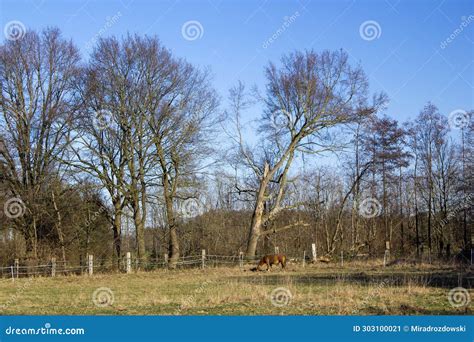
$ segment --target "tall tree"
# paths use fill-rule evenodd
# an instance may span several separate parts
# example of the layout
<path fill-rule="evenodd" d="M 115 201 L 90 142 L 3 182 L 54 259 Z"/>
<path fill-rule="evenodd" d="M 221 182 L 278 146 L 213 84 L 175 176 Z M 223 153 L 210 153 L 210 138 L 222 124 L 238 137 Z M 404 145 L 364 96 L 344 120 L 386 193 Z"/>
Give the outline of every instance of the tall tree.
<path fill-rule="evenodd" d="M 212 131 L 216 121 L 215 111 L 218 105 L 218 98 L 210 83 L 209 72 L 201 70 L 184 61 L 173 58 L 169 51 L 161 48 L 156 40 L 154 53 L 149 54 L 148 61 L 152 66 L 146 76 L 152 86 L 143 98 L 145 110 L 149 113 L 148 120 L 148 125 L 151 132 L 158 168 L 157 172 L 162 188 L 162 198 L 164 205 L 166 223 L 169 233 L 169 267 L 174 268 L 179 259 L 180 251 L 178 232 L 178 220 L 185 210 L 183 201 L 195 198 L 194 205 L 202 205 L 201 199 L 196 199 L 195 192 L 196 178 L 205 166 L 211 151 Z M 176 212 L 177 202 L 181 202 L 181 212 Z"/>
<path fill-rule="evenodd" d="M 408 155 L 403 148 L 404 130 L 399 127 L 397 121 L 385 116 L 381 118 L 374 118 L 371 122 L 365 143 L 367 151 L 368 149 L 372 157 L 372 167 L 375 173 L 380 175 L 382 187 L 382 213 L 384 221 L 384 225 L 385 241 L 392 242 L 392 228 L 389 224 L 390 210 L 391 205 L 389 202 L 389 187 L 396 179 L 394 172 L 404 166 L 408 166 Z"/>
<path fill-rule="evenodd" d="M 331 52 L 325 51 L 320 54 L 312 51 L 294 53 L 282 58 L 282 65 L 280 69 L 271 63 L 266 69 L 267 86 L 266 87 L 265 108 L 260 124 L 259 130 L 262 134 L 260 149 L 256 153 L 241 143 L 239 150 L 244 160 L 253 172 L 257 181 L 255 192 L 255 203 L 249 233 L 246 254 L 249 258 L 254 256 L 259 238 L 269 232 L 263 232 L 262 227 L 273 220 L 285 207 L 283 203 L 288 183 L 288 174 L 297 152 L 314 154 L 333 150 L 337 145 L 328 134 L 328 129 L 353 122 L 362 115 L 372 115 L 386 99 L 381 95 L 374 97 L 374 104 L 368 104 L 368 86 L 366 78 L 361 68 L 350 66 L 346 52 L 340 51 Z M 295 222 L 282 227 L 274 228 L 273 233 L 299 225 L 301 222 Z"/>
<path fill-rule="evenodd" d="M 89 63 L 83 70 L 80 88 L 83 106 L 83 114 L 75 129 L 75 143 L 70 146 L 72 152 L 69 163 L 94 179 L 105 191 L 112 204 L 110 213 L 108 216 L 113 232 L 115 254 L 118 262 L 121 256 L 122 224 L 125 207 L 130 203 L 127 188 L 127 168 L 131 154 L 130 137 L 130 119 L 128 115 L 131 111 L 128 100 L 132 97 L 128 81 L 124 75 L 131 71 L 120 45 L 116 39 L 111 38 L 107 40 L 100 40 L 94 50 Z M 125 64 L 118 68 L 120 61 Z"/>
<path fill-rule="evenodd" d="M 463 240 L 464 248 L 469 250 L 472 249 L 472 233 L 469 232 L 468 217 L 468 213 L 471 209 L 467 198 L 469 191 L 471 196 L 471 204 L 472 202 L 472 195 L 474 172 L 473 174 L 474 162 L 474 111 L 471 110 L 470 112 L 466 113 L 468 121 L 467 121 L 466 125 L 461 126 L 461 140 L 460 153 L 462 177 L 459 183 L 459 187 L 462 193 L 463 200 L 465 205 L 462 211 Z"/>
<path fill-rule="evenodd" d="M 447 120 L 439 112 L 437 107 L 433 103 L 428 103 L 420 113 L 416 119 L 413 127 L 414 139 L 416 139 L 416 150 L 415 152 L 420 163 L 419 167 L 423 174 L 419 179 L 418 188 L 425 205 L 425 209 L 427 226 L 427 240 L 430 257 L 433 247 L 433 231 L 435 227 L 434 217 L 437 210 L 435 199 L 436 193 L 436 169 L 438 165 L 436 153 L 440 146 L 446 144 L 446 140 L 448 131 Z"/>
<path fill-rule="evenodd" d="M 37 256 L 37 241 L 49 233 L 50 226 L 39 226 L 42 214 L 42 205 L 38 201 L 44 191 L 51 199 L 51 192 L 46 190 L 50 181 L 54 178 L 59 167 L 58 161 L 62 158 L 69 143 L 70 130 L 78 109 L 75 84 L 78 77 L 80 56 L 77 48 L 73 43 L 62 38 L 59 29 L 44 29 L 41 33 L 29 31 L 20 39 L 7 41 L 0 47 L 0 83 L 1 87 L 0 108 L 1 113 L 0 128 L 0 166 L 2 176 L 8 185 L 9 195 L 18 197 L 24 202 L 26 209 L 23 216 L 16 218 L 16 227 L 21 230 L 26 242 L 27 253 L 35 259 Z"/>

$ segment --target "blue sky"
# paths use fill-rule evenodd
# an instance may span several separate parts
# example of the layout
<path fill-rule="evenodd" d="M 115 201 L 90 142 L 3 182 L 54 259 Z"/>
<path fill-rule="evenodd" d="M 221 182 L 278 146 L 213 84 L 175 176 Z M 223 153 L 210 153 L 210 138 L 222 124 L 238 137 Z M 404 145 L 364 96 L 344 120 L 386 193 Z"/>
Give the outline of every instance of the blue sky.
<path fill-rule="evenodd" d="M 87 57 L 87 45 L 100 31 L 104 36 L 131 33 L 157 35 L 175 54 L 197 65 L 210 66 L 214 75 L 214 85 L 224 100 L 228 89 L 240 79 L 249 85 L 257 84 L 261 89 L 265 83 L 263 70 L 268 61 L 278 61 L 283 54 L 300 49 L 345 49 L 354 63 L 361 63 L 369 77 L 372 91 L 386 91 L 390 99 L 387 114 L 402 121 L 413 118 L 428 100 L 434 102 L 445 115 L 456 109 L 468 110 L 473 108 L 474 64 L 474 0 L 435 1 L 409 0 L 354 1 L 350 0 L 322 1 L 235 1 L 210 0 L 194 1 L 151 1 L 133 0 L 111 1 L 92 1 L 0 0 L 0 21 L 2 29 L 11 20 L 21 21 L 27 28 L 40 29 L 46 26 L 58 26 L 66 37 L 72 38 Z M 194 41 L 183 38 L 182 27 L 187 21 L 197 21 L 202 27 L 201 35 Z M 376 37 L 372 40 L 364 40 L 360 32 L 361 25 L 369 20 L 375 22 Z M 277 37 L 271 44 L 265 44 L 274 33 Z M 441 46 L 450 35 L 455 35 L 451 42 Z M 284 22 L 292 16 L 294 20 L 285 27 Z M 277 33 L 283 25 L 283 32 Z"/>

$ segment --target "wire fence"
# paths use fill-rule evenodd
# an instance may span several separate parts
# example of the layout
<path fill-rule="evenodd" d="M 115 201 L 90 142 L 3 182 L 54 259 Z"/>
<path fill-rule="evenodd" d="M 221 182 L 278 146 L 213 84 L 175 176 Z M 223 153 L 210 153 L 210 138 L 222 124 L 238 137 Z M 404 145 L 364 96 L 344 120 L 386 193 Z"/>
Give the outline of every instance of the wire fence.
<path fill-rule="evenodd" d="M 48 261 L 33 264 L 31 261 L 22 261 L 15 259 L 12 265 L 0 267 L 0 278 L 9 278 L 14 279 L 26 277 L 54 277 L 57 275 L 77 275 L 88 274 L 86 275 L 113 273 L 131 273 L 135 271 L 150 271 L 169 268 L 171 263 L 168 259 L 166 255 L 162 258 L 156 258 L 144 260 L 132 256 L 131 253 L 127 253 L 125 257 L 115 262 L 105 259 L 99 259 L 95 261 L 93 255 L 88 255 L 86 261 L 78 265 L 75 265 L 68 262 L 58 261 L 54 258 Z M 223 255 L 207 254 L 203 249 L 201 255 L 191 255 L 183 256 L 173 262 L 173 266 L 177 268 L 204 268 L 224 266 L 233 267 L 237 266 L 241 268 L 251 265 L 256 266 L 259 257 L 248 258 L 241 252 L 237 255 Z M 313 249 L 313 255 L 308 255 L 304 250 L 301 256 L 297 257 L 287 256 L 287 260 L 298 263 L 301 263 L 303 267 L 309 262 L 316 261 L 317 256 Z M 388 266 L 397 261 L 385 253 L 383 257 L 383 266 Z M 342 252 L 337 262 L 343 267 L 345 259 Z M 471 252 L 470 264 L 472 268 L 474 257 L 474 248 Z M 327 262 L 323 256 L 317 261 Z M 351 258 L 350 260 L 362 260 L 359 258 Z M 361 259 L 368 258 L 367 255 Z"/>
<path fill-rule="evenodd" d="M 103 274 L 113 272 L 130 273 L 134 271 L 150 271 L 158 269 L 166 269 L 170 266 L 170 262 L 167 258 L 147 260 L 141 260 L 133 257 L 127 252 L 127 256 L 118 262 L 106 261 L 94 262 L 93 256 L 89 255 L 86 262 L 79 265 L 74 265 L 67 262 L 57 261 L 53 258 L 48 262 L 44 262 L 37 264 L 31 264 L 21 263 L 17 258 L 13 265 L 0 267 L 0 278 L 11 278 L 13 279 L 27 277 L 43 276 L 52 277 L 58 275 L 77 274 L 75 275 L 87 274 L 91 275 L 96 274 Z M 205 268 L 223 266 L 238 266 L 242 267 L 250 263 L 254 264 L 259 258 L 244 258 L 243 254 L 226 256 L 222 255 L 207 255 L 204 253 L 201 255 L 195 255 L 183 256 L 172 264 L 177 268 L 193 268 L 198 267 Z"/>

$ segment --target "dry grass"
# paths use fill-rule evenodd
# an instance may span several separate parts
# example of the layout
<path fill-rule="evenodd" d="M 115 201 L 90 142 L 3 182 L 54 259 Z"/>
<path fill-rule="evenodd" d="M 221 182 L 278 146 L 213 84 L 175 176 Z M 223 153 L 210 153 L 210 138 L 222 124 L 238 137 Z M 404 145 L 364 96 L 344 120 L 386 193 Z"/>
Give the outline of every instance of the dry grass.
<path fill-rule="evenodd" d="M 421 267 L 405 265 L 383 268 L 376 262 L 360 264 L 353 263 L 342 268 L 336 265 L 309 265 L 304 269 L 294 265 L 287 270 L 255 273 L 234 268 L 191 269 L 187 270 L 143 272 L 132 274 L 114 274 L 87 276 L 60 276 L 53 278 L 18 279 L 14 282 L 10 279 L 0 279 L 0 314 L 72 314 L 185 315 L 256 315 L 332 315 L 371 314 L 472 314 L 470 307 L 453 308 L 446 297 L 450 287 L 428 286 L 427 280 L 430 274 L 446 274 L 447 280 L 454 271 L 448 267 L 425 265 Z M 287 305 L 279 307 L 272 304 L 270 297 L 272 290 L 282 287 L 289 290 L 292 298 Z M 109 306 L 106 298 L 99 297 L 105 306 L 96 306 L 92 299 L 95 290 L 102 287 L 108 288 L 113 292 L 114 302 Z M 469 277 L 472 273 L 464 273 Z M 474 293 L 470 290 L 471 298 Z"/>

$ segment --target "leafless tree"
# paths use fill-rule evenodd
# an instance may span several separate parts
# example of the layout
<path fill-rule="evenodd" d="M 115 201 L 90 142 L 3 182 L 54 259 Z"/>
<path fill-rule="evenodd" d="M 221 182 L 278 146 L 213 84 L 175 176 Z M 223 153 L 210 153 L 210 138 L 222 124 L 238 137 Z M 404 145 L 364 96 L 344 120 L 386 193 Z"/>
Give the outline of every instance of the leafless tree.
<path fill-rule="evenodd" d="M 26 207 L 25 214 L 17 219 L 17 228 L 21 230 L 27 244 L 27 251 L 33 258 L 37 258 L 37 241 L 46 231 L 38 231 L 38 223 L 41 219 L 41 204 L 36 201 L 60 169 L 57 161 L 62 158 L 68 146 L 71 126 L 78 109 L 75 84 L 78 76 L 78 65 L 80 58 L 78 50 L 73 43 L 62 38 L 58 29 L 46 29 L 39 33 L 29 31 L 20 39 L 6 42 L 0 46 L 0 79 L 1 89 L 0 108 L 1 112 L 0 129 L 0 165 L 2 177 L 8 185 L 8 190 L 11 195 L 21 198 Z"/>
<path fill-rule="evenodd" d="M 121 54 L 119 42 L 112 40 L 101 40 L 91 57 L 90 64 L 83 69 L 81 81 L 79 85 L 83 106 L 83 111 L 74 131 L 74 143 L 70 145 L 71 152 L 69 163 L 77 168 L 86 175 L 90 175 L 106 192 L 112 204 L 112 208 L 109 218 L 112 227 L 114 239 L 114 247 L 117 258 L 121 258 L 121 244 L 123 211 L 128 202 L 128 193 L 126 188 L 128 157 L 130 153 L 129 138 L 129 119 L 127 115 L 130 111 L 128 100 L 131 95 L 128 91 L 128 85 L 122 75 L 130 70 L 116 67 Z"/>
<path fill-rule="evenodd" d="M 148 126 L 151 132 L 156 159 L 159 166 L 156 173 L 160 179 L 161 193 L 164 205 L 165 215 L 169 236 L 169 264 L 172 269 L 178 260 L 180 252 L 177 228 L 177 220 L 180 214 L 175 211 L 177 202 L 195 197 L 195 183 L 196 177 L 202 170 L 209 155 L 212 138 L 212 128 L 216 122 L 214 115 L 218 104 L 218 99 L 215 91 L 211 88 L 209 73 L 198 69 L 186 62 L 172 57 L 169 51 L 162 48 L 157 40 L 152 40 L 150 48 L 152 49 L 148 55 L 148 62 L 150 66 L 146 76 L 151 86 L 143 97 L 144 109 L 148 114 Z M 199 198 L 196 203 L 202 203 Z"/>
<path fill-rule="evenodd" d="M 267 86 L 264 101 L 265 109 L 260 122 L 259 130 L 263 135 L 259 151 L 253 151 L 240 143 L 240 153 L 247 166 L 251 168 L 258 180 L 258 184 L 255 190 L 255 205 L 250 228 L 246 253 L 249 258 L 254 256 L 259 238 L 268 232 L 262 231 L 262 226 L 271 221 L 284 209 L 282 202 L 287 188 L 289 171 L 296 153 L 315 154 L 334 150 L 338 144 L 334 142 L 328 131 L 331 128 L 351 123 L 360 116 L 372 115 L 386 99 L 381 95 L 374 97 L 374 104 L 368 104 L 368 86 L 366 78 L 361 68 L 350 66 L 346 52 L 341 51 L 316 53 L 312 51 L 294 53 L 282 58 L 282 65 L 279 69 L 272 62 L 266 69 Z M 285 226 L 273 229 L 274 232 L 290 228 L 301 224 L 299 221 Z"/>

